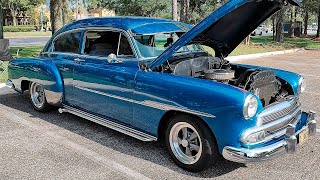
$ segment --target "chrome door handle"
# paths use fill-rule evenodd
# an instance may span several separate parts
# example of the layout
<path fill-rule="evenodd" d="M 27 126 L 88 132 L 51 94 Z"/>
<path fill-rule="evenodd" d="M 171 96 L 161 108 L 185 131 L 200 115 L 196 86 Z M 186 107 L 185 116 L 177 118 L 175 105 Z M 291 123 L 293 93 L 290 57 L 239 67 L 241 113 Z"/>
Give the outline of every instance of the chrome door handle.
<path fill-rule="evenodd" d="M 84 59 L 76 58 L 75 57 L 74 61 L 79 62 L 85 62 L 85 60 Z"/>

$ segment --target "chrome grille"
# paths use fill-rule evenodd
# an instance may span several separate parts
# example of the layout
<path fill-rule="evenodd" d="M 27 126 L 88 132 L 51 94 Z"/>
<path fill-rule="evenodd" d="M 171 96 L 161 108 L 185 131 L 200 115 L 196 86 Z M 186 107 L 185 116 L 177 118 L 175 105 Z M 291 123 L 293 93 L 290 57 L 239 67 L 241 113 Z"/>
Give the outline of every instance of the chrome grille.
<path fill-rule="evenodd" d="M 262 120 L 262 124 L 264 124 L 274 121 L 287 115 L 292 113 L 298 109 L 296 108 L 300 108 L 300 103 L 297 101 L 293 101 L 291 105 L 290 103 L 290 106 L 283 109 L 280 109 L 280 110 L 268 115 L 260 117 Z"/>
<path fill-rule="evenodd" d="M 259 114 L 258 119 L 260 123 L 260 128 L 265 130 L 266 136 L 265 141 L 268 141 L 274 138 L 284 135 L 288 124 L 291 124 L 296 125 L 300 120 L 302 111 L 300 106 L 299 99 L 296 97 L 291 96 L 293 97 L 289 97 L 286 101 L 271 105 Z"/>

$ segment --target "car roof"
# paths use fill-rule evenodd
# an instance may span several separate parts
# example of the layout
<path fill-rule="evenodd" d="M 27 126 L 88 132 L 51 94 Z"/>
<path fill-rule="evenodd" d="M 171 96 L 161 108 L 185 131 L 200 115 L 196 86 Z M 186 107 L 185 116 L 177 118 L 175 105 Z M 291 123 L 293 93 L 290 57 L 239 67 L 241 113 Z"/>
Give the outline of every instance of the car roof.
<path fill-rule="evenodd" d="M 138 34 L 150 34 L 158 32 L 182 31 L 188 31 L 192 26 L 188 24 L 175 21 L 167 19 L 155 18 L 144 17 L 128 16 L 117 16 L 115 17 L 107 17 L 91 18 L 79 20 L 67 25 L 62 28 L 59 32 L 60 33 L 71 30 L 80 28 L 95 27 L 108 27 L 117 28 L 132 32 Z"/>

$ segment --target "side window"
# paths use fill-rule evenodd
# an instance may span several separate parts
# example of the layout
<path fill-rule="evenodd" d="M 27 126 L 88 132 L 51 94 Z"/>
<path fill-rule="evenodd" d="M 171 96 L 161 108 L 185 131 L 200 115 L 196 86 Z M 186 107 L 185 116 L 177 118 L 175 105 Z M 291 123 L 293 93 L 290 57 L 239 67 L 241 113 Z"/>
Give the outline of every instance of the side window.
<path fill-rule="evenodd" d="M 119 32 L 109 31 L 89 31 L 86 33 L 85 40 L 85 47 L 83 53 L 89 55 L 100 56 L 104 56 L 106 57 L 110 55 L 110 54 L 114 54 L 118 56 L 125 56 L 129 55 L 132 56 L 133 54 L 130 44 L 127 38 Z"/>
<path fill-rule="evenodd" d="M 118 56 L 132 56 L 134 55 L 131 48 L 130 44 L 126 36 L 122 34 L 120 34 L 121 38 L 120 36 L 119 47 Z"/>
<path fill-rule="evenodd" d="M 54 45 L 52 49 L 52 51 L 59 52 L 78 53 L 79 53 L 81 38 L 81 32 L 74 32 L 70 33 L 66 33 L 60 36 L 54 41 Z"/>

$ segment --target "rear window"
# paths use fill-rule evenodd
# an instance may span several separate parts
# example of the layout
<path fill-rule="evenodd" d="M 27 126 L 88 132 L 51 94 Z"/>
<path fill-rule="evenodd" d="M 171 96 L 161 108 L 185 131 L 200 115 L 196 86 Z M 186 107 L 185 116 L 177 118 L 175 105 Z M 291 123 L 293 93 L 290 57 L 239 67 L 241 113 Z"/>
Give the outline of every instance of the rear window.
<path fill-rule="evenodd" d="M 81 38 L 81 32 L 74 32 L 70 33 L 66 33 L 58 37 L 54 42 L 53 48 L 52 51 L 57 52 L 62 52 L 75 53 L 79 53 Z"/>

